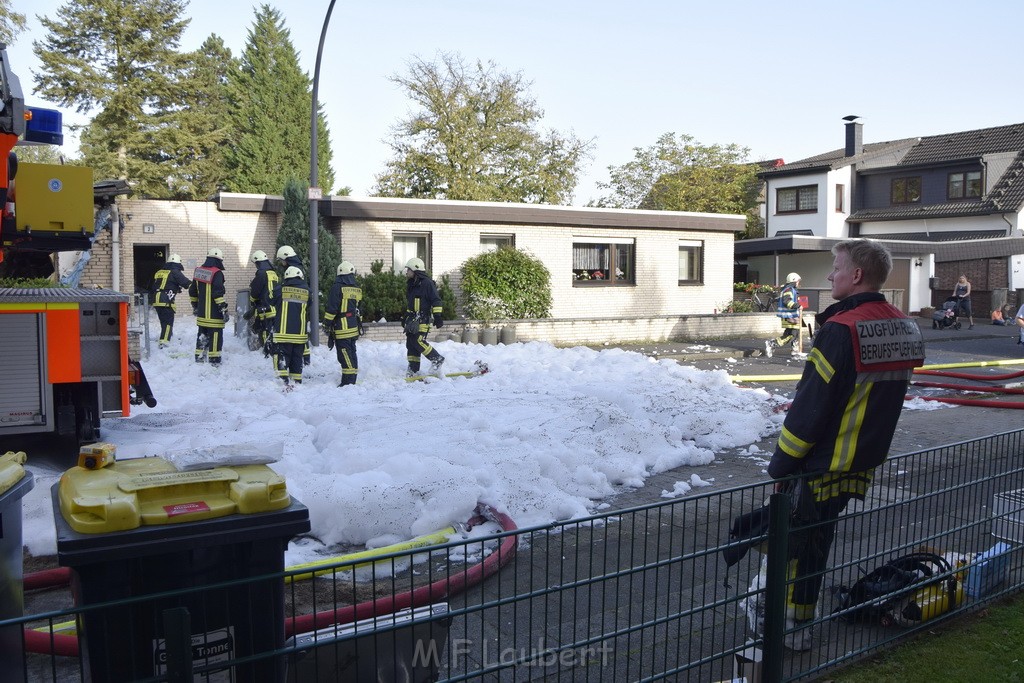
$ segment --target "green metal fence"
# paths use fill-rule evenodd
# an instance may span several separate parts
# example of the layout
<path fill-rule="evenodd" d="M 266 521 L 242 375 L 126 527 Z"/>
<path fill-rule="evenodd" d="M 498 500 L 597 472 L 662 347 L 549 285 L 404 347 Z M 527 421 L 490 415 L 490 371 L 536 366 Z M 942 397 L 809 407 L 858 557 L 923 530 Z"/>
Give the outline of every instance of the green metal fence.
<path fill-rule="evenodd" d="M 838 525 L 809 652 L 792 652 L 784 648 L 785 561 L 766 567 L 767 586 L 757 580 L 764 558 L 784 559 L 789 500 L 766 483 L 691 496 L 534 528 L 514 529 L 507 518 L 485 514 L 465 536 L 449 543 L 317 567 L 318 576 L 298 570 L 148 596 L 140 585 L 137 597 L 89 607 L 60 607 L 0 624 L 42 630 L 42 640 L 60 648 L 77 641 L 72 636 L 50 636 L 61 622 L 78 617 L 85 626 L 83 656 L 27 653 L 27 681 L 89 680 L 90 627 L 121 635 L 112 650 L 131 661 L 132 678 L 147 680 L 428 681 L 583 681 L 730 680 L 737 658 L 760 657 L 765 681 L 809 679 L 1010 593 L 1024 587 L 1024 431 L 1017 431 L 891 458 L 878 470 L 867 501 L 851 503 Z M 840 609 L 837 591 L 889 560 L 921 549 L 973 559 L 1003 539 L 1012 547 L 999 561 L 958 566 L 936 576 L 970 583 L 996 566 L 1005 568 L 1003 581 L 983 595 L 967 595 L 958 606 L 926 620 L 884 626 L 882 620 L 854 621 Z M 763 539 L 767 554 L 753 550 L 729 570 L 722 559 L 733 518 L 761 507 L 769 500 L 772 527 Z M 752 633 L 747 615 L 757 605 L 764 605 L 764 635 Z M 921 599 L 918 587 L 904 590 L 908 602 Z M 283 620 L 274 604 L 280 594 Z M 32 594 L 30 610 L 42 597 Z"/>

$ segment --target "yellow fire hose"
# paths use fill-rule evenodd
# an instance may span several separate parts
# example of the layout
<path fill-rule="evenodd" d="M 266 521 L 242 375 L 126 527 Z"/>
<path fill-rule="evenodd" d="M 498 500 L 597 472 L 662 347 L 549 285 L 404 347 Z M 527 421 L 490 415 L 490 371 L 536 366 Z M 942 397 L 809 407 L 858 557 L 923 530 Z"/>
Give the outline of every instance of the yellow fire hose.
<path fill-rule="evenodd" d="M 453 525 L 445 529 L 427 535 L 416 537 L 410 540 L 382 547 L 291 566 L 286 568 L 286 572 L 302 569 L 310 569 L 330 565 L 335 566 L 342 563 L 355 560 L 365 560 L 356 564 L 345 567 L 345 571 L 372 564 L 372 558 L 414 548 L 445 543 L 458 531 Z M 76 621 L 71 620 L 55 624 L 51 627 L 38 627 L 33 629 L 40 632 L 67 635 L 77 635 L 77 628 Z M 285 577 L 286 583 L 308 579 L 335 571 L 334 567 Z"/>

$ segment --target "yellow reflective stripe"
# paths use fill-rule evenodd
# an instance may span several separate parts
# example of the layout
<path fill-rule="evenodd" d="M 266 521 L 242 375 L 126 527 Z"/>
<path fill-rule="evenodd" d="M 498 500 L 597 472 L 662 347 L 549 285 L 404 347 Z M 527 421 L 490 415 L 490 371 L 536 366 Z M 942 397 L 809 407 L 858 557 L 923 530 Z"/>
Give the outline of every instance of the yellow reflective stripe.
<path fill-rule="evenodd" d="M 808 362 L 812 364 L 820 377 L 827 385 L 835 374 L 835 370 L 819 349 L 813 347 L 808 356 Z"/>
<path fill-rule="evenodd" d="M 778 440 L 777 445 L 789 456 L 795 458 L 802 458 L 812 448 L 814 444 L 803 440 L 793 434 L 790 430 L 783 426 L 782 432 Z"/>
<path fill-rule="evenodd" d="M 862 496 L 866 494 L 873 480 L 873 470 L 854 473 L 831 473 L 807 480 L 809 487 L 817 502 L 824 502 L 844 493 Z"/>
<path fill-rule="evenodd" d="M 834 446 L 831 464 L 828 470 L 835 472 L 845 472 L 849 470 L 853 462 L 860 430 L 863 424 L 869 396 L 874 383 L 856 384 L 844 411 L 836 441 Z"/>

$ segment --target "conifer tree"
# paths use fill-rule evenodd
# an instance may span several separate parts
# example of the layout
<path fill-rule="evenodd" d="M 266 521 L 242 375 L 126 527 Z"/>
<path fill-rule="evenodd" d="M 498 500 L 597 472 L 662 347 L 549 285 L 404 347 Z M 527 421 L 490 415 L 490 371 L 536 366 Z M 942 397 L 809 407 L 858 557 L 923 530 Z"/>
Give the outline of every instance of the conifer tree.
<path fill-rule="evenodd" d="M 229 175 L 226 184 L 231 191 L 271 194 L 278 192 L 290 178 L 309 176 L 310 160 L 311 79 L 299 67 L 298 56 L 279 12 L 266 4 L 258 9 L 240 60 L 240 69 L 231 73 L 229 92 L 233 121 L 232 140 L 226 152 Z M 318 153 L 319 185 L 327 195 L 334 183 L 328 127 L 321 111 L 318 117 Z"/>
<path fill-rule="evenodd" d="M 307 282 L 311 282 L 309 275 L 310 257 L 309 204 L 307 197 L 308 185 L 304 182 L 291 177 L 286 183 L 284 190 L 284 204 L 282 222 L 278 235 L 277 246 L 288 245 L 294 248 L 303 265 L 303 269 Z M 336 276 L 336 269 L 342 258 L 339 244 L 330 232 L 324 227 L 322 219 L 318 218 L 318 285 L 321 314 L 326 303 L 328 294 Z"/>
<path fill-rule="evenodd" d="M 10 44 L 14 42 L 18 34 L 24 30 L 26 25 L 26 18 L 24 14 L 12 11 L 10 0 L 0 0 L 0 42 Z"/>
<path fill-rule="evenodd" d="M 55 103 L 95 115 L 82 134 L 80 146 L 84 163 L 94 169 L 94 176 L 128 179 L 140 196 L 169 197 L 168 169 L 160 164 L 166 156 L 166 126 L 160 126 L 163 105 L 172 100 L 184 59 L 177 49 L 188 19 L 181 18 L 188 0 L 70 0 L 57 10 L 57 18 L 40 18 L 47 37 L 32 44 L 42 66 L 34 92 Z"/>
<path fill-rule="evenodd" d="M 238 66 L 220 36 L 210 35 L 197 51 L 188 55 L 188 65 L 184 71 L 174 101 L 166 104 L 167 111 L 162 117 L 162 127 L 166 129 L 166 144 L 159 160 L 175 169 L 168 179 L 172 198 L 202 200 L 213 196 L 224 183 L 227 176 L 225 152 L 231 129 L 227 95 L 227 85 L 230 72 Z"/>

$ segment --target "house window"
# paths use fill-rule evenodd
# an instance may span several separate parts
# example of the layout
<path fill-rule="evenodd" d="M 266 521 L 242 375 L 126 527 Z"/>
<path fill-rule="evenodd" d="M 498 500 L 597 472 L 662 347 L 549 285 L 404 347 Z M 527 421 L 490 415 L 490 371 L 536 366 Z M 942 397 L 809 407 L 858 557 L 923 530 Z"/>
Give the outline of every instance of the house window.
<path fill-rule="evenodd" d="M 841 184 L 837 184 L 835 190 L 835 212 L 844 212 L 845 186 Z"/>
<path fill-rule="evenodd" d="M 678 251 L 678 280 L 680 285 L 687 284 L 703 284 L 703 259 L 704 255 L 703 242 L 699 241 L 680 241 Z"/>
<path fill-rule="evenodd" d="M 776 213 L 781 214 L 788 213 L 811 212 L 817 211 L 818 191 L 817 184 L 799 187 L 781 188 L 777 190 L 777 206 Z"/>
<path fill-rule="evenodd" d="M 949 174 L 947 194 L 949 199 L 978 198 L 982 196 L 981 179 L 981 171 L 975 171 L 973 172 L 962 172 Z"/>
<path fill-rule="evenodd" d="M 419 257 L 424 261 L 427 271 L 431 272 L 431 266 L 429 258 L 430 250 L 429 233 L 394 233 L 393 238 L 393 269 L 396 274 L 402 273 L 408 260 L 415 257 Z"/>
<path fill-rule="evenodd" d="M 894 178 L 891 184 L 891 204 L 916 203 L 921 202 L 921 176 L 912 177 Z"/>
<path fill-rule="evenodd" d="M 480 238 L 480 248 L 481 252 L 487 252 L 496 251 L 502 247 L 514 248 L 514 235 L 505 235 L 483 234 Z"/>
<path fill-rule="evenodd" d="M 633 240 L 574 238 L 572 250 L 572 272 L 574 285 L 618 285 L 635 284 L 635 244 Z"/>

